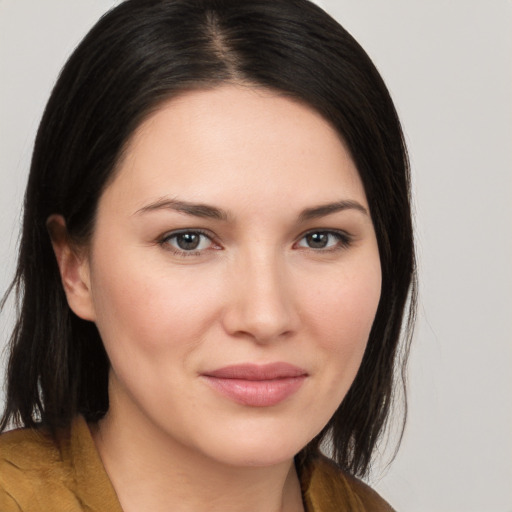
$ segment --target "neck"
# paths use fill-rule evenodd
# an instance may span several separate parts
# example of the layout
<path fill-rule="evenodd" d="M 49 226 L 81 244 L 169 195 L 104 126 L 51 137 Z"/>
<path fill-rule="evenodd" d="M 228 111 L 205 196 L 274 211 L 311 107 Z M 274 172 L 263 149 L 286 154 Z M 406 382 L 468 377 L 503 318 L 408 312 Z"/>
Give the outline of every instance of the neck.
<path fill-rule="evenodd" d="M 194 511 L 223 512 L 303 512 L 300 486 L 293 459 L 265 467 L 240 467 L 221 463 L 178 443 L 152 425 L 143 425 L 132 416 L 130 422 L 120 421 L 116 409 L 112 409 L 92 430 L 95 442 L 108 475 L 111 480 L 124 512 L 147 510 L 156 512 L 172 510 L 182 512 Z"/>

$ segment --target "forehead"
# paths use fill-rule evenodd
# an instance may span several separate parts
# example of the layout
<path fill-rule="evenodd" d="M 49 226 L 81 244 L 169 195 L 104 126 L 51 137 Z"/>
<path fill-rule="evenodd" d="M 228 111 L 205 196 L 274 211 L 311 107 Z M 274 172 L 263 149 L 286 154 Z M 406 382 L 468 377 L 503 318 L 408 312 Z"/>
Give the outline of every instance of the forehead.
<path fill-rule="evenodd" d="M 271 198 L 283 201 L 324 201 L 339 200 L 341 196 L 365 202 L 365 194 L 352 158 L 336 130 L 318 113 L 308 106 L 266 89 L 229 85 L 213 89 L 187 92 L 163 104 L 139 126 L 128 145 L 113 181 L 107 188 L 106 195 L 115 196 L 117 200 L 132 201 L 132 208 L 144 207 L 143 202 L 167 195 L 203 202 L 222 201 L 234 194 L 246 201 L 263 203 Z"/>

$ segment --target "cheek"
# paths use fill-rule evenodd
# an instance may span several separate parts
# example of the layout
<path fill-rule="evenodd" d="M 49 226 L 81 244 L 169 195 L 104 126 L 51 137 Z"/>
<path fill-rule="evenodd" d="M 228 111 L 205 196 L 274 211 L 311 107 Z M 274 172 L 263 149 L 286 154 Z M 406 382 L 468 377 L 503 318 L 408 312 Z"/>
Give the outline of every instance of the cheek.
<path fill-rule="evenodd" d="M 328 422 L 340 405 L 350 388 L 359 369 L 365 350 L 380 298 L 381 282 L 380 265 L 378 260 L 373 259 L 373 264 L 365 265 L 361 268 L 357 265 L 348 265 L 337 272 L 330 272 L 330 276 L 318 274 L 304 281 L 304 287 L 296 292 L 304 298 L 302 314 L 304 319 L 303 328 L 307 330 L 307 337 L 310 342 L 312 369 L 314 378 L 313 397 L 308 406 L 307 414 L 317 419 L 309 433 L 313 438 Z"/>
<path fill-rule="evenodd" d="M 198 343 L 205 328 L 216 316 L 215 297 L 218 286 L 205 280 L 202 275 L 192 275 L 184 269 L 170 273 L 169 269 L 149 260 L 124 258 L 112 264 L 97 265 L 91 277 L 97 326 L 107 349 L 115 350 L 119 346 L 133 350 L 138 350 L 156 354 L 165 347 L 178 351 L 181 343 L 184 349 Z"/>
<path fill-rule="evenodd" d="M 363 266 L 355 265 L 322 282 L 310 282 L 309 300 L 304 309 L 309 312 L 309 329 L 311 329 L 311 338 L 316 340 L 318 369 L 324 374 L 326 384 L 330 389 L 335 402 L 340 402 L 350 386 L 359 368 L 364 353 L 380 299 L 381 283 L 380 263 L 374 259 L 373 264 Z"/>
<path fill-rule="evenodd" d="M 331 340 L 331 344 L 336 338 L 338 348 L 343 349 L 343 344 L 352 342 L 356 344 L 366 343 L 377 309 L 380 297 L 381 285 L 380 265 L 374 265 L 363 269 L 343 272 L 321 283 L 311 283 L 307 308 L 310 312 L 318 329 L 322 329 L 328 335 L 324 339 Z"/>

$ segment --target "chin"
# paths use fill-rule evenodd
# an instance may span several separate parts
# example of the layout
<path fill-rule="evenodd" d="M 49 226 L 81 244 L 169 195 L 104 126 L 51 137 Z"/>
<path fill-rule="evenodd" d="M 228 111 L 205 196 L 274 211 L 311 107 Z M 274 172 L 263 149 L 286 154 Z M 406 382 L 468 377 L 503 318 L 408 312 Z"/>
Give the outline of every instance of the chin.
<path fill-rule="evenodd" d="M 277 430 L 269 429 L 264 432 L 263 428 L 256 432 L 247 429 L 245 433 L 236 435 L 230 434 L 222 436 L 221 443 L 210 438 L 208 445 L 204 444 L 204 452 L 209 452 L 211 458 L 221 461 L 226 465 L 242 467 L 265 467 L 278 465 L 291 460 L 304 448 L 314 435 L 294 435 L 290 433 L 290 429 L 284 428 Z M 229 439 L 229 444 L 225 441 Z"/>
<path fill-rule="evenodd" d="M 227 465 L 239 467 L 251 467 L 255 468 L 276 466 L 285 463 L 287 463 L 295 457 L 302 447 L 297 450 L 279 450 L 277 451 L 268 447 L 263 448 L 259 447 L 259 449 L 245 449 L 241 448 L 233 450 L 223 454 L 223 462 Z"/>

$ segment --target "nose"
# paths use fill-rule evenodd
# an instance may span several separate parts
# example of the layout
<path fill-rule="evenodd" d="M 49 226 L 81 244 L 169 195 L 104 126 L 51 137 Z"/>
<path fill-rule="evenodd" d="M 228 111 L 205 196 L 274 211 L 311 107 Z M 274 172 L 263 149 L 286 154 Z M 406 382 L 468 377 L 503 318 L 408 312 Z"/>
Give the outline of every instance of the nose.
<path fill-rule="evenodd" d="M 242 258 L 232 271 L 229 278 L 228 303 L 223 316 L 224 327 L 230 335 L 250 339 L 261 344 L 272 342 L 292 335 L 298 328 L 300 318 L 296 305 L 296 298 L 293 294 L 290 272 L 287 272 L 286 265 L 275 255 L 254 255 Z"/>

